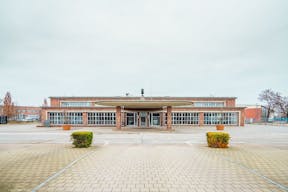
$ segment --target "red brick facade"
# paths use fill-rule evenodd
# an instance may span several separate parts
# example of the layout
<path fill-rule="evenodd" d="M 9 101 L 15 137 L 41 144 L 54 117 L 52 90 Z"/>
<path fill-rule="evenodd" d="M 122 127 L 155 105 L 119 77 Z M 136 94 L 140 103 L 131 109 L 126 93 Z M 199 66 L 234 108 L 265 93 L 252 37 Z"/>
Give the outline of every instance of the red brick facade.
<path fill-rule="evenodd" d="M 186 126 L 198 126 L 213 125 L 217 123 L 222 123 L 229 125 L 244 126 L 245 118 L 245 114 L 244 107 L 236 107 L 236 97 L 146 97 L 148 98 L 140 97 L 51 97 L 50 100 L 51 105 L 43 107 L 41 112 L 42 122 L 49 120 L 53 123 L 50 125 L 61 126 L 61 118 L 63 118 L 63 114 L 68 113 L 70 114 L 75 126 L 110 126 L 120 129 L 124 126 L 131 126 L 140 127 L 144 125 L 148 127 L 159 126 L 164 126 L 170 129 L 175 126 L 185 125 Z M 104 106 L 100 104 L 106 101 L 121 102 L 130 101 L 139 102 L 139 105 L 144 102 L 154 101 L 154 103 L 184 101 L 189 103 L 189 105 L 183 106 L 170 106 L 167 104 L 166 106 L 145 108 L 130 108 L 126 106 Z M 215 118 L 219 118 L 220 114 L 222 122 L 218 121 L 216 122 Z"/>
<path fill-rule="evenodd" d="M 262 107 L 260 106 L 250 106 L 246 108 L 245 109 L 245 119 L 251 123 L 256 122 L 261 122 L 262 111 Z"/>

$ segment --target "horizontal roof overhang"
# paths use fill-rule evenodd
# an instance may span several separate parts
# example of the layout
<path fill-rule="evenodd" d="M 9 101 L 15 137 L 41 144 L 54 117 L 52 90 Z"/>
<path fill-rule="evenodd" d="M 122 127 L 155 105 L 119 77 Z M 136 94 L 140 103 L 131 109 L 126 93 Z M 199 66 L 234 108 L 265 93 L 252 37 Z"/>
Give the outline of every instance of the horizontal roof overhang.
<path fill-rule="evenodd" d="M 170 106 L 181 106 L 190 105 L 193 103 L 189 101 L 166 101 L 162 100 L 158 101 L 152 100 L 154 101 L 144 100 L 137 100 L 131 101 L 131 100 L 129 101 L 103 101 L 97 102 L 98 105 L 109 106 L 120 106 L 126 108 L 149 108 L 151 109 L 156 108 L 160 108 Z"/>

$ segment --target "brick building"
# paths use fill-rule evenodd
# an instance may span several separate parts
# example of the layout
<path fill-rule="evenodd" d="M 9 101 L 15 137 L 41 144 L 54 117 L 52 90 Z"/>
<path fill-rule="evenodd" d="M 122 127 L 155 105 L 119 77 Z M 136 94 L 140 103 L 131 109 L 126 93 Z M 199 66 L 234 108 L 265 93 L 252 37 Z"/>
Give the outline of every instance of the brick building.
<path fill-rule="evenodd" d="M 102 126 L 114 127 L 121 130 L 121 127 L 138 127 L 142 128 L 165 127 L 170 130 L 174 126 L 200 126 L 213 125 L 221 123 L 227 125 L 240 126 L 244 126 L 245 116 L 244 111 L 245 107 L 236 107 L 236 97 L 132 97 L 129 96 L 125 97 L 50 97 L 50 106 L 43 106 L 41 111 L 42 123 L 49 120 L 51 126 L 60 126 L 66 122 L 75 126 L 89 126 L 93 127 Z"/>
<path fill-rule="evenodd" d="M 41 111 L 41 107 L 29 106 L 14 106 L 14 116 L 10 118 L 12 120 L 21 121 L 30 120 L 28 121 L 40 120 Z M 0 108 L 0 115 L 4 115 L 3 105 L 1 105 Z"/>
<path fill-rule="evenodd" d="M 266 122 L 268 121 L 267 116 L 268 111 L 267 110 L 264 106 L 258 105 L 246 105 L 245 112 L 245 119 L 246 123 L 253 123 Z M 274 118 L 274 112 L 271 112 L 270 117 Z"/>
<path fill-rule="evenodd" d="M 20 120 L 18 121 L 26 120 L 31 121 L 40 120 L 41 112 L 41 107 L 29 106 L 16 106 L 16 113 L 15 120 Z"/>

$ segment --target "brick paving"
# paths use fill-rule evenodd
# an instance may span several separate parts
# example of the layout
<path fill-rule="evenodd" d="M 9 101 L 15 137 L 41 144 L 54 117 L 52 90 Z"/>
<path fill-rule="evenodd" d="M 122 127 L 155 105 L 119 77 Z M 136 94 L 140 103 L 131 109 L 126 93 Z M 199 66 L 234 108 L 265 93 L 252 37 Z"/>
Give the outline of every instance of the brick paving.
<path fill-rule="evenodd" d="M 8 145 L 0 144 L 0 191 L 12 191 L 10 192 L 19 191 L 29 191 L 40 183 L 45 180 L 51 175 L 55 173 L 60 170 L 64 166 L 83 154 L 84 154 L 94 149 L 93 148 L 87 149 L 76 149 L 71 147 L 71 145 L 35 144 L 24 144 L 26 145 L 18 144 Z"/>
<path fill-rule="evenodd" d="M 221 156 L 225 159 L 237 163 L 255 171 L 283 185 L 288 187 L 288 147 L 285 149 L 266 146 L 253 145 L 249 144 L 251 145 L 246 145 L 234 146 L 229 150 L 210 150 L 214 153 Z"/>
<path fill-rule="evenodd" d="M 201 145 L 136 145 L 120 146 L 114 145 L 112 146 L 99 147 L 96 152 L 81 160 L 61 175 L 44 186 L 40 191 L 146 191 L 204 191 L 284 191 L 286 190 L 266 180 L 261 175 L 265 176 L 282 185 L 287 185 L 288 171 L 287 159 L 288 155 L 288 151 L 269 148 L 270 149 L 258 147 L 251 149 L 250 146 L 241 145 L 225 149 L 211 149 Z M 253 173 L 253 171 L 259 173 L 259 175 Z"/>
<path fill-rule="evenodd" d="M 174 133 L 162 133 L 128 134 L 124 131 L 115 133 L 110 130 L 111 134 L 106 134 L 106 129 L 96 129 L 95 140 L 104 140 L 88 149 L 77 149 L 72 147 L 69 140 L 70 132 L 64 132 L 57 128 L 49 130 L 37 128 L 29 127 L 25 129 L 15 126 L 6 128 L 1 126 L 1 135 L 0 154 L 0 192 L 31 191 L 56 173 L 61 174 L 40 187 L 39 191 L 43 192 L 56 191 L 64 192 L 69 191 L 165 191 L 201 191 L 205 192 L 212 191 L 288 191 L 288 156 L 287 129 L 283 127 L 261 126 L 248 126 L 244 128 L 226 128 L 232 137 L 232 146 L 228 149 L 213 149 L 198 141 L 205 141 L 205 132 L 213 129 L 211 128 L 180 129 Z M 62 174 L 61 171 L 73 161 L 87 155 L 69 167 Z M 12 140 L 9 144 L 12 133 L 18 134 L 18 138 Z M 65 138 L 65 143 L 56 143 L 59 134 L 59 140 Z"/>

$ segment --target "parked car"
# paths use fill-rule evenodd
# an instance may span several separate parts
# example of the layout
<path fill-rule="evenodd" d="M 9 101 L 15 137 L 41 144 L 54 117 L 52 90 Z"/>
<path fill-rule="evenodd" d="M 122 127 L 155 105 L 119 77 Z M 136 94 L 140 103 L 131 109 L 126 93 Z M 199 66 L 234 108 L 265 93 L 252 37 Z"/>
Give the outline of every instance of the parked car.
<path fill-rule="evenodd" d="M 37 121 L 39 120 L 39 116 L 37 115 L 29 115 L 25 117 L 22 121 L 26 122 L 30 122 Z"/>

